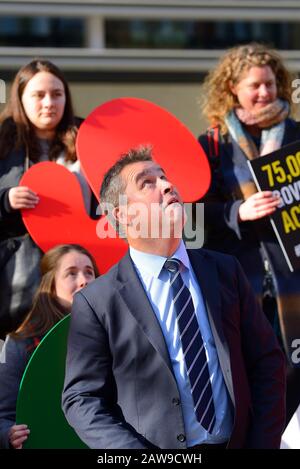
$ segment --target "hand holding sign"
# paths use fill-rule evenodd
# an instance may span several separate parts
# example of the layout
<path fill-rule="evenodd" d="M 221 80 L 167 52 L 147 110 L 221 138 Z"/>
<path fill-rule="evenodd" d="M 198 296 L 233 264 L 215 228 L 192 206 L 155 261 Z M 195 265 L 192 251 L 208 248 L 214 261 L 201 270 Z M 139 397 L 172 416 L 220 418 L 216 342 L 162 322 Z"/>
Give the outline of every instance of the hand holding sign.
<path fill-rule="evenodd" d="M 274 200 L 274 204 L 277 208 L 272 212 L 268 213 L 271 217 L 271 222 L 286 260 L 291 271 L 300 267 L 300 245 L 299 241 L 300 217 L 300 140 L 285 146 L 280 149 L 272 153 L 248 162 L 250 168 L 257 186 L 262 191 L 271 191 Z"/>
<path fill-rule="evenodd" d="M 100 239 L 97 235 L 97 220 L 92 220 L 86 213 L 79 183 L 74 175 L 63 166 L 50 162 L 44 162 L 35 165 L 22 177 L 21 184 L 28 186 L 38 194 L 40 201 L 35 209 L 26 210 L 22 211 L 23 220 L 32 238 L 44 252 L 58 244 L 78 243 L 90 251 L 96 259 L 99 270 L 102 274 L 122 257 L 127 250 L 126 243 L 118 238 Z"/>
<path fill-rule="evenodd" d="M 239 216 L 241 221 L 247 221 L 256 220 L 271 214 L 275 212 L 280 203 L 280 199 L 278 195 L 274 195 L 271 191 L 264 191 L 253 194 L 249 197 L 240 205 L 239 210 Z"/>

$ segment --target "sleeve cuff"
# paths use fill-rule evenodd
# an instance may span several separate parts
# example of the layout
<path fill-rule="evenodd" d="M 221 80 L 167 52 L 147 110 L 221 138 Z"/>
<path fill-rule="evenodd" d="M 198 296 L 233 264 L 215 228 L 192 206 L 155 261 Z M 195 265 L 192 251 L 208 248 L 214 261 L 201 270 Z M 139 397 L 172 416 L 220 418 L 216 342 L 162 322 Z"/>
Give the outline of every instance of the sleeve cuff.
<path fill-rule="evenodd" d="M 3 215 L 7 215 L 13 212 L 13 210 L 10 204 L 8 195 L 10 188 L 7 188 L 0 192 L 0 210 L 2 214 Z"/>
<path fill-rule="evenodd" d="M 229 205 L 227 210 L 226 211 L 226 222 L 229 228 L 231 228 L 236 234 L 239 239 L 241 239 L 242 238 L 240 229 L 239 218 L 239 214 L 238 216 L 240 206 L 243 202 L 243 200 L 237 200 Z"/>

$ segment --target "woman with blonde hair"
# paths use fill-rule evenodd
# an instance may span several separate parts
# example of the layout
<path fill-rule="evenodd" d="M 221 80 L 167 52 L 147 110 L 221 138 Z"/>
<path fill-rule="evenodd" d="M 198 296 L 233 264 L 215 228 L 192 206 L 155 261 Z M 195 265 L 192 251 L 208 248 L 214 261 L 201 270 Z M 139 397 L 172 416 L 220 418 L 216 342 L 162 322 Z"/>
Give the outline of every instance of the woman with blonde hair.
<path fill-rule="evenodd" d="M 15 425 L 16 409 L 16 402 L 21 378 L 28 362 L 33 352 L 46 333 L 61 319 L 70 313 L 74 294 L 96 278 L 99 274 L 95 260 L 89 252 L 81 246 L 76 244 L 68 244 L 55 246 L 45 254 L 41 261 L 41 281 L 34 298 L 32 309 L 18 329 L 7 337 L 1 352 L 0 363 L 0 448 L 8 448 L 21 449 L 24 442 L 27 438 L 30 431 L 25 424 Z"/>
<path fill-rule="evenodd" d="M 287 419 L 291 417 L 299 401 L 300 384 L 292 358 L 293 354 L 293 337 L 299 337 L 300 329 L 300 270 L 291 273 L 270 223 L 269 216 L 275 212 L 280 203 L 280 199 L 270 191 L 258 192 L 246 161 L 266 155 L 300 138 L 300 125 L 292 117 L 292 79 L 281 58 L 277 52 L 257 43 L 253 43 L 232 48 L 224 55 L 217 66 L 205 79 L 203 94 L 203 112 L 210 124 L 209 130 L 198 138 L 206 153 L 210 163 L 212 172 L 212 180 L 210 188 L 203 200 L 205 209 L 205 247 L 234 255 L 239 259 L 260 302 L 286 352 L 289 365 L 287 404 Z"/>

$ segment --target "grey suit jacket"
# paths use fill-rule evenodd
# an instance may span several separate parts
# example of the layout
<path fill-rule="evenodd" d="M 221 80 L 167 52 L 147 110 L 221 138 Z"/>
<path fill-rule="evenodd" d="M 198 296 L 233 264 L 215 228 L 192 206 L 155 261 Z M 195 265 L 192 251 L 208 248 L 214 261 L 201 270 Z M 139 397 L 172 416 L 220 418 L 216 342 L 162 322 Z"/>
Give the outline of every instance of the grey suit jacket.
<path fill-rule="evenodd" d="M 185 431 L 178 389 L 161 329 L 128 254 L 107 273 L 76 294 L 72 309 L 63 400 L 63 407 L 67 420 L 86 444 L 91 448 L 153 448 L 186 449 Z M 204 250 L 189 251 L 189 256 L 202 291 L 226 386 L 234 408 L 234 426 L 228 447 L 243 447 L 278 448 L 284 424 L 284 392 L 285 388 L 284 359 L 271 328 L 260 309 L 237 261 L 233 257 Z"/>

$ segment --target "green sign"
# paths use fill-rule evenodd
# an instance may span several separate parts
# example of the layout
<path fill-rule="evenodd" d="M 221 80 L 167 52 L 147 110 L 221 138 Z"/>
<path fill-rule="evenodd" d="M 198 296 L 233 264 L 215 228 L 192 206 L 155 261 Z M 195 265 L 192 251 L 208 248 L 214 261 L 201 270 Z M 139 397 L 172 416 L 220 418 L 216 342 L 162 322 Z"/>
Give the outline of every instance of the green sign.
<path fill-rule="evenodd" d="M 24 423 L 28 425 L 30 432 L 28 439 L 23 446 L 24 448 L 39 449 L 45 448 L 50 449 L 65 448 L 63 449 L 83 448 L 87 448 L 67 422 L 61 408 L 61 398 L 64 380 L 65 370 L 65 364 L 67 348 L 67 341 L 70 319 L 70 314 L 60 321 L 48 332 L 34 352 L 25 370 L 21 383 L 17 403 L 17 418 L 16 420 L 18 424 Z"/>

